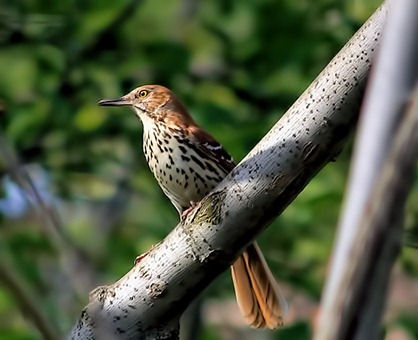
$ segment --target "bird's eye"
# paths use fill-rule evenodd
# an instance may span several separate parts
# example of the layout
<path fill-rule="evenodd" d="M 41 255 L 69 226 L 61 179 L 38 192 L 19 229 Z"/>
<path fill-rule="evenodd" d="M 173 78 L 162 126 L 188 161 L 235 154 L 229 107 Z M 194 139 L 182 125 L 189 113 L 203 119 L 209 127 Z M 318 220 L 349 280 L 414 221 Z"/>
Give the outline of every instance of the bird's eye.
<path fill-rule="evenodd" d="M 149 92 L 146 90 L 141 90 L 139 93 L 139 97 L 141 98 L 145 98 L 148 94 Z"/>

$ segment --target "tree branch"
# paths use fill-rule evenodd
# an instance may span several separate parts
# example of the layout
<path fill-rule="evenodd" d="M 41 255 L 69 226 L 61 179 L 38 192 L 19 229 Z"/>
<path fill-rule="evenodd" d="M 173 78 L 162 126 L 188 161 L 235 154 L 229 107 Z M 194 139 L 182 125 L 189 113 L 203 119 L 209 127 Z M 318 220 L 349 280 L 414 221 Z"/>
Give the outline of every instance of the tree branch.
<path fill-rule="evenodd" d="M 391 9 L 387 25 L 385 29 L 380 52 L 377 58 L 366 98 L 357 140 L 344 212 L 340 221 L 338 240 L 335 247 L 333 262 L 324 295 L 323 307 L 316 339 L 377 339 L 380 331 L 380 320 L 384 305 L 390 271 L 399 250 L 402 229 L 401 219 L 408 186 L 413 178 L 411 172 L 416 159 L 414 133 L 411 129 L 417 126 L 413 114 L 403 117 L 405 105 L 418 78 L 418 66 L 416 59 L 418 52 L 418 40 L 416 34 L 418 30 L 418 3 L 413 0 L 398 0 L 390 3 Z"/>
<path fill-rule="evenodd" d="M 76 288 L 75 293 L 79 293 L 85 291 L 86 287 L 92 287 L 97 280 L 92 269 L 91 265 L 85 253 L 74 244 L 67 234 L 57 212 L 53 206 L 46 203 L 42 197 L 27 171 L 22 165 L 16 154 L 5 138 L 0 129 L 0 159 L 3 159 L 8 173 L 15 182 L 23 191 L 38 214 L 39 219 L 42 223 L 43 231 L 50 241 L 56 252 L 60 257 L 65 273 L 72 283 L 72 287 Z"/>
<path fill-rule="evenodd" d="M 59 340 L 58 332 L 53 322 L 51 322 L 40 307 L 40 302 L 36 299 L 36 295 L 31 290 L 25 283 L 25 282 L 13 268 L 13 266 L 6 259 L 6 255 L 4 251 L 0 251 L 0 281 L 11 292 L 23 315 L 29 317 L 42 335 L 44 340 Z"/>
<path fill-rule="evenodd" d="M 413 103 L 401 119 L 400 125 L 394 137 L 394 142 L 386 161 L 382 167 L 382 171 L 376 183 L 375 189 L 360 223 L 351 247 L 350 260 L 341 270 L 342 281 L 339 287 L 343 293 L 335 297 L 331 306 L 325 305 L 321 317 L 322 324 L 317 333 L 317 339 L 378 339 L 380 332 L 380 320 L 385 302 L 391 269 L 399 253 L 402 237 L 402 219 L 407 195 L 411 188 L 418 152 L 418 85 L 413 98 Z"/>
<path fill-rule="evenodd" d="M 384 5 L 368 21 L 333 60 L 282 118 L 240 164 L 228 175 L 226 179 L 198 204 L 184 223 L 180 223 L 163 241 L 141 257 L 132 270 L 114 284 L 97 288 L 90 296 L 90 303 L 83 311 L 70 336 L 74 339 L 94 339 L 103 334 L 120 339 L 178 339 L 178 321 L 183 310 L 209 283 L 229 266 L 239 254 L 296 196 L 319 170 L 339 153 L 357 118 L 364 87 L 386 12 Z"/>

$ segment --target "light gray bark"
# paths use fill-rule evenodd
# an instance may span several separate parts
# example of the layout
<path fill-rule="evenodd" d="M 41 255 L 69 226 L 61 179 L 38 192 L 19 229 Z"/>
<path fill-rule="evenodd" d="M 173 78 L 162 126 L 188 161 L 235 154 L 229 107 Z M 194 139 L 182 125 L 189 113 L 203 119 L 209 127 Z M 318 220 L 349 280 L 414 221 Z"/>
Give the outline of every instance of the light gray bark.
<path fill-rule="evenodd" d="M 106 339 L 176 339 L 178 335 L 178 320 L 186 306 L 213 280 L 230 265 L 238 255 L 293 199 L 319 170 L 339 153 L 346 139 L 356 122 L 365 83 L 378 42 L 386 12 L 383 6 L 369 20 L 330 63 L 298 100 L 262 140 L 219 186 L 212 191 L 192 212 L 184 223 L 180 223 L 165 239 L 140 259 L 132 269 L 116 283 L 96 289 L 90 297 L 90 301 L 69 336 L 74 339 L 97 339 L 106 333 Z"/>
<path fill-rule="evenodd" d="M 412 171 L 416 158 L 417 145 L 413 143 L 414 131 L 409 130 L 416 125 L 414 117 L 406 116 L 404 111 L 418 76 L 418 2 L 414 0 L 397 0 L 389 3 L 388 23 L 383 32 L 382 45 L 374 66 L 362 113 L 362 120 L 359 128 L 348 190 L 343 214 L 340 222 L 338 240 L 335 246 L 333 262 L 324 295 L 319 328 L 315 339 L 379 339 L 381 313 L 384 309 L 390 273 L 394 261 L 399 251 L 402 233 L 401 220 L 408 187 L 412 180 Z"/>

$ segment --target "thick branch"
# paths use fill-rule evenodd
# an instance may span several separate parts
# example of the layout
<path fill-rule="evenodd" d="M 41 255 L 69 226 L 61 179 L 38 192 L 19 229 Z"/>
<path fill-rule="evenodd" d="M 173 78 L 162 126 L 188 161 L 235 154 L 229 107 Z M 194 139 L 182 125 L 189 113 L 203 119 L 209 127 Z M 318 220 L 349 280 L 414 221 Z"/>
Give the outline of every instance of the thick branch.
<path fill-rule="evenodd" d="M 413 0 L 399 0 L 390 3 L 391 9 L 387 26 L 385 27 L 381 50 L 377 58 L 367 94 L 362 115 L 363 119 L 359 129 L 344 212 L 340 221 L 338 241 L 335 247 L 333 262 L 329 279 L 325 290 L 323 308 L 316 339 L 373 339 L 378 338 L 381 314 L 383 310 L 389 275 L 397 253 L 401 237 L 401 217 L 406 194 L 405 188 L 411 181 L 411 167 L 415 160 L 413 150 L 408 150 L 408 142 L 405 137 L 411 138 L 409 148 L 415 148 L 413 132 L 407 129 L 414 127 L 413 117 L 402 117 L 407 100 L 418 77 L 418 65 L 416 59 L 418 52 L 418 40 L 416 34 L 418 27 L 418 3 Z M 388 151 L 395 147 L 388 159 Z M 399 130 L 399 124 L 407 124 L 401 126 L 403 130 Z M 395 145 L 391 146 L 396 135 Z"/>
<path fill-rule="evenodd" d="M 321 326 L 318 330 L 316 339 L 378 339 L 380 332 L 380 320 L 385 302 L 391 269 L 400 249 L 402 236 L 402 219 L 407 195 L 411 188 L 418 152 L 418 86 L 414 95 L 412 104 L 401 120 L 399 128 L 394 137 L 394 142 L 386 161 L 382 167 L 382 172 L 376 181 L 376 185 L 363 218 L 359 225 L 351 247 L 350 259 L 342 269 L 340 290 L 344 294 L 339 294 L 335 297 L 331 306 L 325 305 L 321 317 Z"/>
<path fill-rule="evenodd" d="M 98 288 L 91 296 L 89 305 L 85 308 L 80 319 L 70 335 L 75 339 L 92 339 L 105 332 L 121 339 L 146 339 L 152 331 L 154 338 L 176 339 L 179 317 L 188 304 L 218 275 L 228 267 L 239 254 L 270 221 L 284 209 L 322 167 L 339 153 L 357 118 L 366 78 L 370 69 L 371 59 L 377 46 L 386 11 L 382 8 L 378 10 L 332 61 L 298 100 L 246 158 L 237 166 L 225 180 L 206 197 L 188 217 L 185 223 L 180 224 L 158 245 L 142 257 L 132 270 L 113 285 Z"/>

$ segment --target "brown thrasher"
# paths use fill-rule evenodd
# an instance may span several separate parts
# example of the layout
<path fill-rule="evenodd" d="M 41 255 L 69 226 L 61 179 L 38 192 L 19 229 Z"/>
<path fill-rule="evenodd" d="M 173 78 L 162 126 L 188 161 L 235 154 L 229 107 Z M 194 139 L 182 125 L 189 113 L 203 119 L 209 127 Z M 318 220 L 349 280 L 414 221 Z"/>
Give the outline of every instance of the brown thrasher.
<path fill-rule="evenodd" d="M 143 124 L 143 151 L 150 168 L 163 191 L 181 215 L 182 218 L 194 202 L 198 202 L 207 194 L 233 169 L 235 165 L 231 157 L 218 142 L 195 123 L 183 105 L 169 89 L 158 85 L 146 85 L 137 88 L 121 98 L 101 100 L 98 104 L 102 106 L 131 106 Z M 255 328 L 277 328 L 281 326 L 287 310 L 287 304 L 257 244 L 253 242 L 244 252 L 231 267 L 233 280 L 237 301 L 242 314 L 247 322 Z"/>

